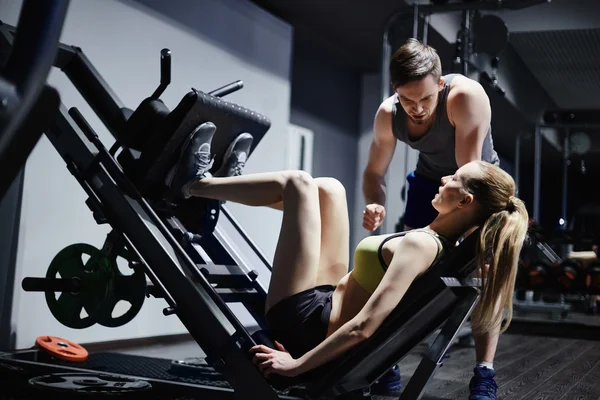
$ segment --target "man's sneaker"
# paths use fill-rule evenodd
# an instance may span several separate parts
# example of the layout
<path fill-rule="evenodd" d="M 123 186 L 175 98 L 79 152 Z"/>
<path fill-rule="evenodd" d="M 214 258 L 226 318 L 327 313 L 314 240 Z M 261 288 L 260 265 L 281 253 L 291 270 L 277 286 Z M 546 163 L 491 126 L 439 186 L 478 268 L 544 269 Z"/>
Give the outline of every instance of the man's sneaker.
<path fill-rule="evenodd" d="M 371 395 L 382 396 L 389 396 L 394 397 L 399 396 L 400 392 L 402 388 L 401 379 L 400 373 L 398 365 L 395 366 L 389 370 L 383 375 L 373 384 L 371 385 L 370 390 Z"/>
<path fill-rule="evenodd" d="M 474 375 L 471 380 L 469 385 L 470 389 L 470 395 L 469 400 L 497 400 L 497 385 L 494 379 L 495 375 L 495 371 L 486 367 L 476 367 L 474 370 Z"/>
<path fill-rule="evenodd" d="M 242 133 L 235 138 L 228 148 L 223 158 L 222 166 L 218 170 L 214 172 L 213 176 L 218 177 L 228 177 L 241 175 L 250 151 L 253 141 L 253 136 L 248 133 Z"/>
<path fill-rule="evenodd" d="M 171 170 L 167 176 L 166 183 L 177 197 L 189 198 L 191 195 L 189 191 L 190 186 L 196 181 L 205 177 L 210 166 L 211 160 L 211 140 L 216 131 L 216 126 L 210 122 L 206 122 L 197 127 L 188 138 L 186 143 L 183 144 L 180 158 L 177 164 Z"/>

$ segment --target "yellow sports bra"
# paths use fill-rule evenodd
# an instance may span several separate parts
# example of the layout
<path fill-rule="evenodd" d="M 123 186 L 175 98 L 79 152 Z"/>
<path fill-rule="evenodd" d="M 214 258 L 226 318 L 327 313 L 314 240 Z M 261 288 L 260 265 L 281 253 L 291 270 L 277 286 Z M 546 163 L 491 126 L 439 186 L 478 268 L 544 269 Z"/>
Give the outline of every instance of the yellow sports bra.
<path fill-rule="evenodd" d="M 383 258 L 382 253 L 383 246 L 387 241 L 397 237 L 403 236 L 410 231 L 365 237 L 357 246 L 354 253 L 354 267 L 351 273 L 352 277 L 358 282 L 360 286 L 370 293 L 373 293 L 382 279 L 388 267 Z M 446 246 L 450 246 L 450 241 L 446 238 L 433 231 L 426 229 L 416 229 L 412 231 L 421 231 L 429 234 L 435 239 L 438 244 L 438 253 L 432 265 L 439 261 L 444 252 Z"/>

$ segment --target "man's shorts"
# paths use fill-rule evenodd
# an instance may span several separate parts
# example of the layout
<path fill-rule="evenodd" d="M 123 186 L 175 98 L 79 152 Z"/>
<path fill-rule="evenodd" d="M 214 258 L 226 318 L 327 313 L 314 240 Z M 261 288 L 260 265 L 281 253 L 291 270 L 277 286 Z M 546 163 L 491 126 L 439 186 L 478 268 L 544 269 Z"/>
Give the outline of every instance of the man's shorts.
<path fill-rule="evenodd" d="M 438 211 L 432 206 L 431 202 L 438 192 L 442 181 L 434 182 L 412 172 L 407 176 L 408 188 L 406 199 L 406 206 L 404 216 L 404 224 L 412 228 L 423 228 L 432 222 L 438 216 Z"/>

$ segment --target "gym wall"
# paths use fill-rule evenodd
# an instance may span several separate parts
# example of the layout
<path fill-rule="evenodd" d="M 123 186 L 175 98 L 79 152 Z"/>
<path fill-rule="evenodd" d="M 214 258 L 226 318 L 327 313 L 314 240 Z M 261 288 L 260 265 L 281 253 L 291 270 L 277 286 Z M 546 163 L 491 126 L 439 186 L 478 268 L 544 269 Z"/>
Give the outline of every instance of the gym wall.
<path fill-rule="evenodd" d="M 316 177 L 334 177 L 342 183 L 346 190 L 350 221 L 352 221 L 355 199 L 354 191 L 357 184 L 356 158 L 358 153 L 359 111 L 361 95 L 361 73 L 349 68 L 344 55 L 337 50 L 334 44 L 326 42 L 307 31 L 297 27 L 294 31 L 294 39 L 291 80 L 292 84 L 291 105 L 291 123 L 313 130 L 314 134 L 312 175 Z M 351 223 L 350 230 L 351 239 L 356 233 Z"/>
<path fill-rule="evenodd" d="M 161 99 L 172 110 L 191 87 L 208 91 L 238 79 L 244 80 L 245 88 L 226 98 L 268 116 L 272 122 L 271 129 L 261 142 L 247 166 L 248 173 L 283 168 L 285 156 L 278 150 L 284 147 L 289 116 L 290 102 L 289 72 L 292 32 L 291 27 L 245 0 L 204 0 L 193 2 L 174 0 L 168 1 L 169 14 L 160 14 L 157 9 L 168 2 L 152 2 L 72 0 L 60 42 L 79 46 L 125 105 L 133 109 L 154 91 L 159 82 L 159 55 L 162 48 L 170 48 L 172 52 L 172 82 Z M 97 225 L 85 203 L 86 195 L 77 182 L 66 169 L 63 161 L 47 139 L 43 136 L 27 162 L 25 170 L 12 317 L 12 332 L 17 334 L 16 348 L 30 347 L 38 335 L 47 334 L 65 337 L 80 343 L 117 340 L 187 332 L 176 317 L 164 317 L 161 311 L 166 305 L 165 301 L 150 298 L 133 321 L 117 330 L 95 326 L 81 331 L 68 329 L 56 321 L 47 308 L 43 293 L 26 293 L 21 290 L 21 280 L 27 276 L 44 276 L 49 263 L 59 250 L 73 243 L 84 242 L 101 247 L 110 228 Z M 274 210 L 248 210 L 232 205 L 231 210 L 252 237 L 268 256 L 272 255 L 280 223 L 280 213 Z M 77 106 L 108 148 L 114 140 L 61 70 L 53 70 L 48 81 L 59 90 L 66 107 Z M 17 1 L 0 2 L 0 18 L 8 24 L 16 25 L 21 3 Z"/>

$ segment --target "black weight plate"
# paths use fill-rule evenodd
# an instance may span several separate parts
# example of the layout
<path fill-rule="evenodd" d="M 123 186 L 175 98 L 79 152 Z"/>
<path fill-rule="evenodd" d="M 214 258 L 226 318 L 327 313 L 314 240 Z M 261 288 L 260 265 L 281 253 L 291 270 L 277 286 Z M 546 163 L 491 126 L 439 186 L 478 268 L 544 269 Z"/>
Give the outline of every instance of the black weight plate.
<path fill-rule="evenodd" d="M 108 395 L 121 394 L 145 391 L 151 389 L 152 385 L 148 382 L 143 380 L 138 380 L 126 377 L 105 374 L 83 373 L 57 373 L 48 375 L 40 376 L 29 379 L 29 384 L 35 388 L 41 390 L 81 394 L 104 394 Z"/>
<path fill-rule="evenodd" d="M 102 311 L 102 307 L 112 292 L 113 271 L 110 265 L 110 261 L 96 248 L 88 244 L 81 243 L 68 246 L 59 252 L 53 259 L 47 271 L 46 278 L 78 279 L 80 289 L 77 293 L 63 292 L 57 298 L 54 291 L 45 292 L 46 301 L 51 312 L 55 318 L 65 326 L 75 329 L 82 329 L 90 327 L 96 323 L 98 314 Z M 84 263 L 82 256 L 89 256 L 88 260 Z M 81 316 L 83 308 L 88 316 Z"/>
<path fill-rule="evenodd" d="M 184 376 L 193 377 L 221 377 L 222 375 L 209 365 L 203 357 L 189 357 L 184 359 L 174 360 L 171 361 L 171 365 L 170 372 L 176 375 L 186 377 Z"/>
<path fill-rule="evenodd" d="M 147 288 L 146 276 L 141 266 L 137 266 L 132 275 L 124 275 L 119 271 L 116 259 L 110 263 L 113 270 L 114 281 L 113 288 L 111 293 L 97 317 L 97 322 L 101 325 L 107 327 L 117 327 L 122 326 L 134 319 L 141 309 L 146 298 Z M 129 302 L 129 308 L 122 314 L 116 317 L 111 316 L 116 306 L 120 301 Z"/>

